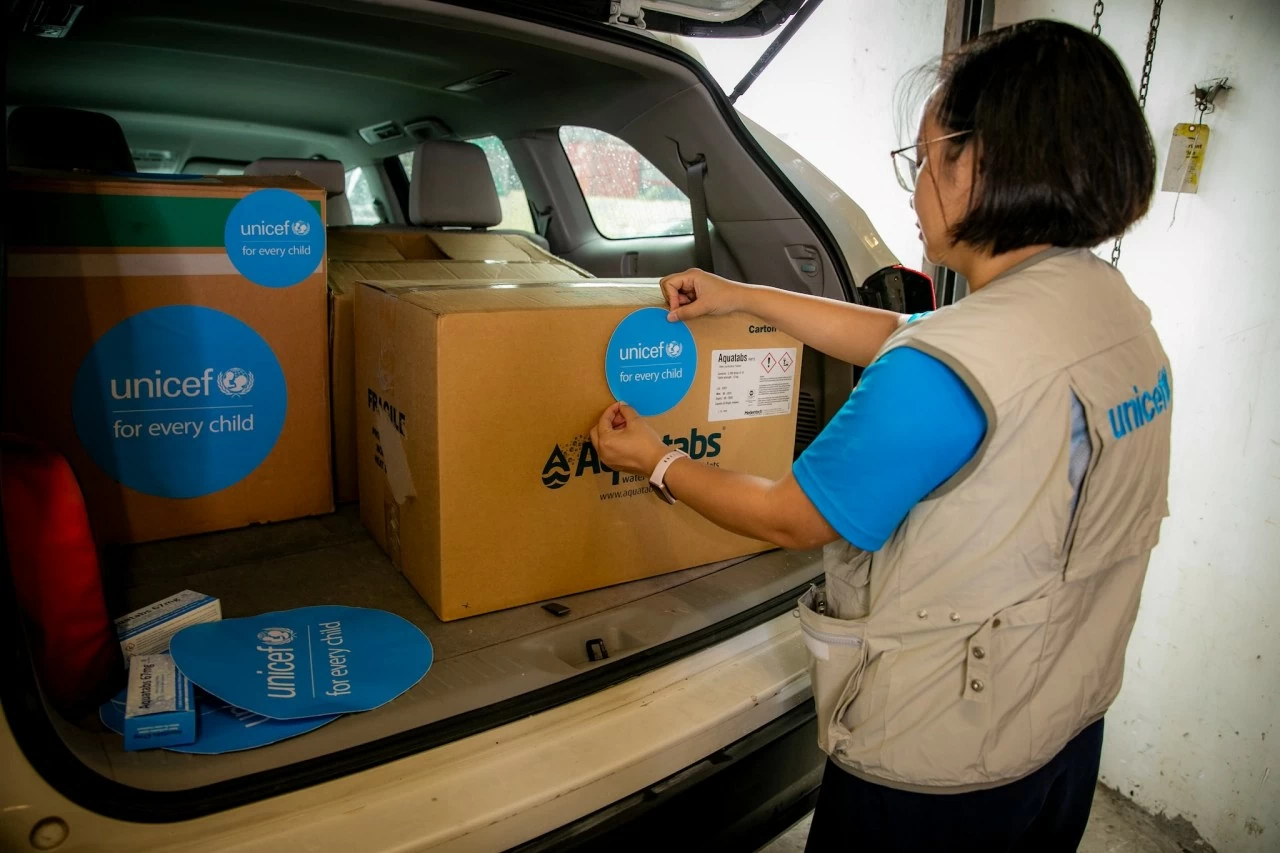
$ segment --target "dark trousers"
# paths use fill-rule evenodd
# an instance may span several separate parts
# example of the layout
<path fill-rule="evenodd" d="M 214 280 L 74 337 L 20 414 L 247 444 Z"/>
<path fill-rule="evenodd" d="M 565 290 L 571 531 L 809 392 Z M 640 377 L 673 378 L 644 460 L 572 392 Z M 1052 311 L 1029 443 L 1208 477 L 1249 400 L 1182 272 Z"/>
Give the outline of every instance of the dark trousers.
<path fill-rule="evenodd" d="M 1072 853 L 1077 850 L 1088 820 L 1098 776 L 1104 724 L 1101 719 L 1080 733 L 1047 765 L 1024 779 L 993 789 L 956 794 L 929 794 L 899 791 L 859 779 L 828 761 L 806 848 L 807 853 L 835 851 L 885 853 Z"/>

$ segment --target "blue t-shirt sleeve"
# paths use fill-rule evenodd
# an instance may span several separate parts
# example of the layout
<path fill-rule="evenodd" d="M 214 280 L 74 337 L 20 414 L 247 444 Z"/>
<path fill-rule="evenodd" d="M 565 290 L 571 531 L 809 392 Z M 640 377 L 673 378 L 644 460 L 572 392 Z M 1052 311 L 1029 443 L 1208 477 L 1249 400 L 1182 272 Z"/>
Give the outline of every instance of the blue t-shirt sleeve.
<path fill-rule="evenodd" d="M 914 506 L 971 460 L 984 437 L 987 425 L 984 411 L 965 383 L 943 362 L 907 346 L 888 351 L 865 370 L 857 387 L 830 423 L 794 463 L 793 472 L 803 491 L 831 526 L 852 544 L 868 552 L 880 549 Z"/>

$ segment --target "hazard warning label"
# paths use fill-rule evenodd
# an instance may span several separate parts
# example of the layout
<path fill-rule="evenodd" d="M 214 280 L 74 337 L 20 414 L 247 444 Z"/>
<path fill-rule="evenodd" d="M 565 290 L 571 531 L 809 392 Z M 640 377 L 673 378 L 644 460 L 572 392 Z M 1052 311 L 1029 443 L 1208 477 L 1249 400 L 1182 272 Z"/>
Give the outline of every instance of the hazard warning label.
<path fill-rule="evenodd" d="M 790 414 L 797 370 L 796 349 L 769 349 L 717 350 L 712 351 L 712 365 L 708 420 L 719 421 Z"/>

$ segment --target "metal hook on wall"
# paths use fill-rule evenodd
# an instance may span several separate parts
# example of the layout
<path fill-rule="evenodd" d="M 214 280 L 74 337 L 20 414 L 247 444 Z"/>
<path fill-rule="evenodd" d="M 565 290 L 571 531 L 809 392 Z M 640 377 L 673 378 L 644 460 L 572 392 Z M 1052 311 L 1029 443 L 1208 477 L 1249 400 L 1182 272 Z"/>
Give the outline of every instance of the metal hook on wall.
<path fill-rule="evenodd" d="M 1228 84 L 1228 78 L 1220 77 L 1211 79 L 1195 85 L 1192 93 L 1195 99 L 1196 108 L 1202 120 L 1204 115 L 1215 112 L 1215 100 L 1223 91 L 1228 91 L 1232 88 Z"/>

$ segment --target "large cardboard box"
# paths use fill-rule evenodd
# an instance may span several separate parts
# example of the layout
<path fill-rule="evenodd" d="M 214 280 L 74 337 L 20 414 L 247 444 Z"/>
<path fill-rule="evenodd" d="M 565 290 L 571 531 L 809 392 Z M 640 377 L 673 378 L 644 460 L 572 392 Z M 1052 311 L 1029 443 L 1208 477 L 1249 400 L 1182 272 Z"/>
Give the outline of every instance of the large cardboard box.
<path fill-rule="evenodd" d="M 173 180 L 10 173 L 6 202 L 11 212 L 5 333 L 3 428 L 41 439 L 67 456 L 80 481 L 96 533 L 104 541 L 138 542 L 321 513 L 332 510 L 325 277 L 324 192 L 297 178 L 210 178 Z"/>
<path fill-rule="evenodd" d="M 332 420 L 335 474 L 335 497 L 340 503 L 359 499 L 355 431 L 356 391 L 354 383 L 353 293 L 359 280 L 410 281 L 416 284 L 514 280 L 553 281 L 591 278 L 583 269 L 550 254 L 518 235 L 397 229 L 331 229 L 329 266 L 331 379 L 333 406 Z"/>
<path fill-rule="evenodd" d="M 650 378 L 672 408 L 650 419 L 662 436 L 706 464 L 778 478 L 788 473 L 793 451 L 801 354 L 799 342 L 747 315 L 701 318 L 679 328 L 666 322 L 657 283 L 567 282 L 419 286 L 364 283 L 356 292 L 356 379 L 363 402 L 357 412 L 361 515 L 368 529 L 441 619 L 450 620 L 758 552 L 770 546 L 720 530 L 683 505 L 668 506 L 651 493 L 645 478 L 615 473 L 602 465 L 586 434 L 614 398 L 606 378 L 606 359 L 641 357 L 629 403 L 651 396 Z M 623 331 L 611 347 L 614 330 L 646 306 L 659 320 L 643 335 Z M 678 373 L 688 387 L 671 389 L 657 378 Z"/>

